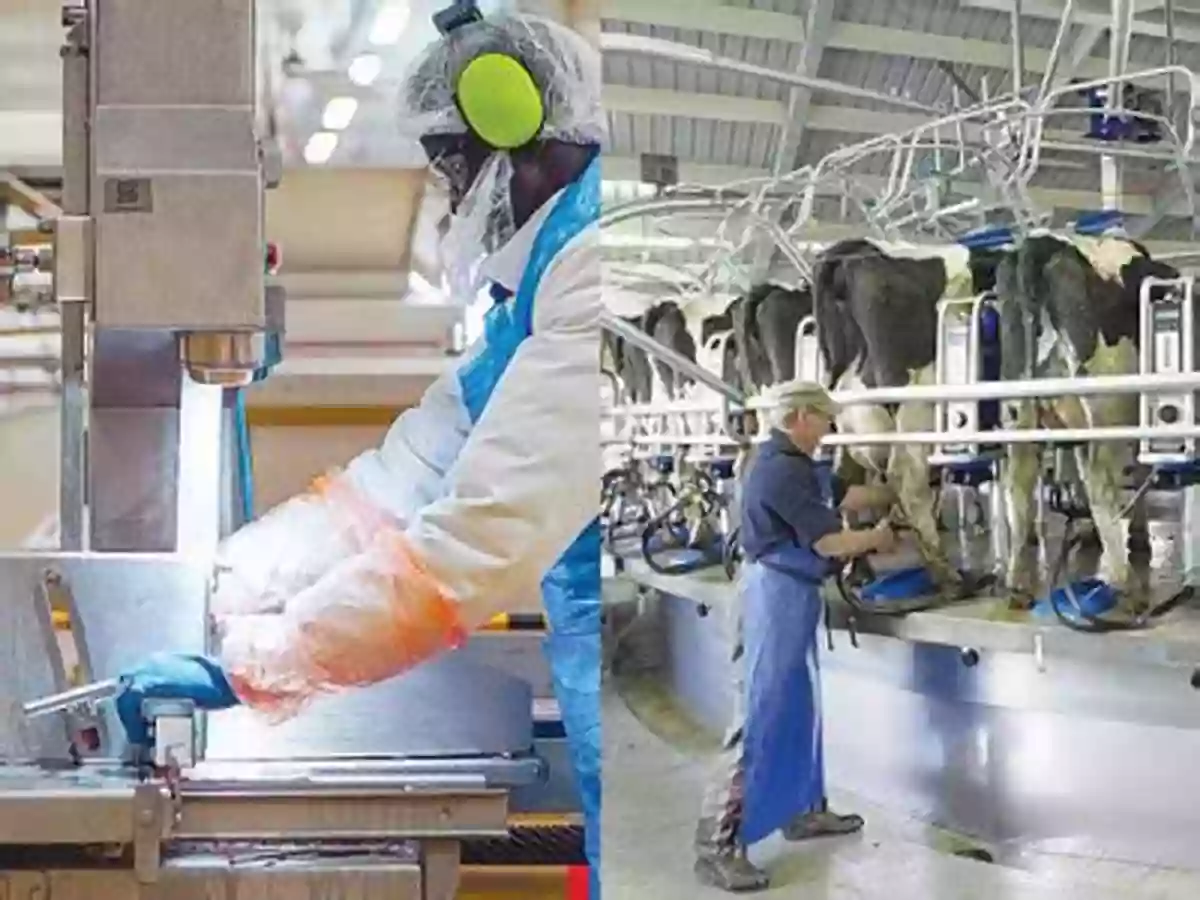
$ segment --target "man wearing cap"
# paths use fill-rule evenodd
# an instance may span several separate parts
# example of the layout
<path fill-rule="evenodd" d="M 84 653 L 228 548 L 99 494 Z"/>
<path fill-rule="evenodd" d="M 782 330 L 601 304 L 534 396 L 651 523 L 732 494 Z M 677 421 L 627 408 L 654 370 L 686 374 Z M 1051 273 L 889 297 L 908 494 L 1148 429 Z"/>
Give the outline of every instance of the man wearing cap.
<path fill-rule="evenodd" d="M 769 876 L 746 859 L 746 848 L 781 828 L 788 841 L 856 832 L 865 824 L 859 815 L 838 815 L 828 810 L 824 783 L 817 646 L 823 607 L 819 586 L 844 560 L 891 549 L 896 537 L 886 520 L 867 530 L 844 529 L 839 513 L 888 508 L 895 499 L 886 487 L 843 486 L 827 467 L 812 458 L 840 409 L 820 385 L 794 381 L 774 390 L 770 437 L 750 467 L 742 485 L 741 540 L 745 563 L 740 577 L 738 623 L 732 659 L 737 673 L 734 717 L 725 740 L 719 771 L 707 792 L 696 836 L 696 874 L 702 882 L 732 892 L 755 892 L 769 887 Z"/>

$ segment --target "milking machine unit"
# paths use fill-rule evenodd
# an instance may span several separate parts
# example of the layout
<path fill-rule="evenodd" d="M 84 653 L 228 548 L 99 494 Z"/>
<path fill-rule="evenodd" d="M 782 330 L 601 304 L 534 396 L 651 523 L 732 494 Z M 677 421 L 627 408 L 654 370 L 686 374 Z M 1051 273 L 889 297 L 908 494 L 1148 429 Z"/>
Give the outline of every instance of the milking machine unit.
<path fill-rule="evenodd" d="M 1194 312 L 1194 279 L 1184 277 L 1175 279 L 1146 278 L 1140 288 L 1140 374 L 1176 374 L 1194 371 L 1196 334 Z M 1200 460 L 1194 439 L 1150 437 L 1139 443 L 1138 463 L 1153 467 L 1151 485 L 1154 489 L 1181 492 L 1180 535 L 1184 586 L 1195 587 L 1200 581 Z M 1196 422 L 1196 398 L 1193 392 L 1142 394 L 1140 401 L 1140 425 L 1145 428 L 1163 428 Z"/>
<path fill-rule="evenodd" d="M 797 326 L 795 345 L 795 358 L 794 369 L 797 378 L 819 384 L 824 384 L 826 375 L 822 353 L 821 355 L 816 319 L 811 315 L 803 318 Z"/>
<path fill-rule="evenodd" d="M 954 439 L 959 434 L 977 432 L 997 425 L 999 405 L 995 402 L 956 401 L 935 404 L 935 432 L 946 435 L 948 442 L 934 446 L 929 464 L 941 470 L 943 513 L 946 499 L 953 499 L 951 523 L 955 530 L 961 555 L 969 559 L 971 539 L 989 518 L 995 519 L 1003 510 L 999 505 L 1000 493 L 996 488 L 996 450 L 976 443 L 962 443 Z M 999 375 L 998 346 L 996 336 L 998 315 L 994 295 L 988 293 L 972 298 L 943 300 L 938 304 L 935 367 L 935 383 L 939 385 L 960 385 L 997 380 Z M 984 515 L 985 499 L 991 503 L 991 516 Z"/>

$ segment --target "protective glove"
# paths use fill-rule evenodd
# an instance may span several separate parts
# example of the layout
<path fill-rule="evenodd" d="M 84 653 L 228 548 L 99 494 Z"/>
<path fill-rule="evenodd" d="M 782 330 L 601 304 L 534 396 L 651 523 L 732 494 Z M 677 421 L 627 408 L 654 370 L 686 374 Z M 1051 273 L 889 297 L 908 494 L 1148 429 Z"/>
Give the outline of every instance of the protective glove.
<path fill-rule="evenodd" d="M 238 705 L 239 701 L 220 665 L 211 659 L 197 655 L 158 653 L 120 676 L 123 689 L 116 699 L 117 713 L 130 743 L 147 747 L 150 742 L 147 728 L 142 716 L 142 702 L 147 698 L 185 700 L 192 701 L 198 709 L 208 711 L 225 709 Z"/>

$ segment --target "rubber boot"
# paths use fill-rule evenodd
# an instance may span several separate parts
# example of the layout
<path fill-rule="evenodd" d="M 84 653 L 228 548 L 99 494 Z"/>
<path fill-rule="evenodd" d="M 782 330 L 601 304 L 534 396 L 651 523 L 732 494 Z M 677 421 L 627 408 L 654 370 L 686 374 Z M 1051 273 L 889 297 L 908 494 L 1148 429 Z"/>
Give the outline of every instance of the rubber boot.
<path fill-rule="evenodd" d="M 828 836 L 846 835 L 858 832 L 864 827 L 865 822 L 862 817 L 854 814 L 840 815 L 830 812 L 826 801 L 819 810 L 803 814 L 784 827 L 782 831 L 785 840 L 793 842 Z"/>
<path fill-rule="evenodd" d="M 718 839 L 716 823 L 711 820 L 702 820 L 697 828 L 696 843 L 697 858 L 693 869 L 699 883 L 731 893 L 752 893 L 766 890 L 771 885 L 767 873 L 753 865 L 747 858 L 745 848 L 734 844 L 726 843 Z"/>

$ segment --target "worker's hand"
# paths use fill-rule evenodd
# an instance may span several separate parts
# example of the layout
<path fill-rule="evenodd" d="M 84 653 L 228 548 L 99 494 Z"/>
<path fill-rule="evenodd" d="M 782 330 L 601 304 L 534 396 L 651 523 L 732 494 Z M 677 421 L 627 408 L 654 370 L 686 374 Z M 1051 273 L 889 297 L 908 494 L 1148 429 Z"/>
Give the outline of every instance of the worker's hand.
<path fill-rule="evenodd" d="M 874 538 L 874 552 L 879 553 L 889 553 L 894 549 L 897 543 L 897 535 L 889 519 L 883 519 L 871 531 Z"/>
<path fill-rule="evenodd" d="M 122 690 L 116 699 L 117 712 L 130 744 L 146 746 L 150 743 L 146 725 L 142 713 L 142 703 L 147 698 L 190 700 L 201 710 L 220 710 L 238 705 L 239 701 L 221 667 L 209 658 L 196 655 L 161 653 L 150 657 L 142 663 L 121 675 Z"/>

